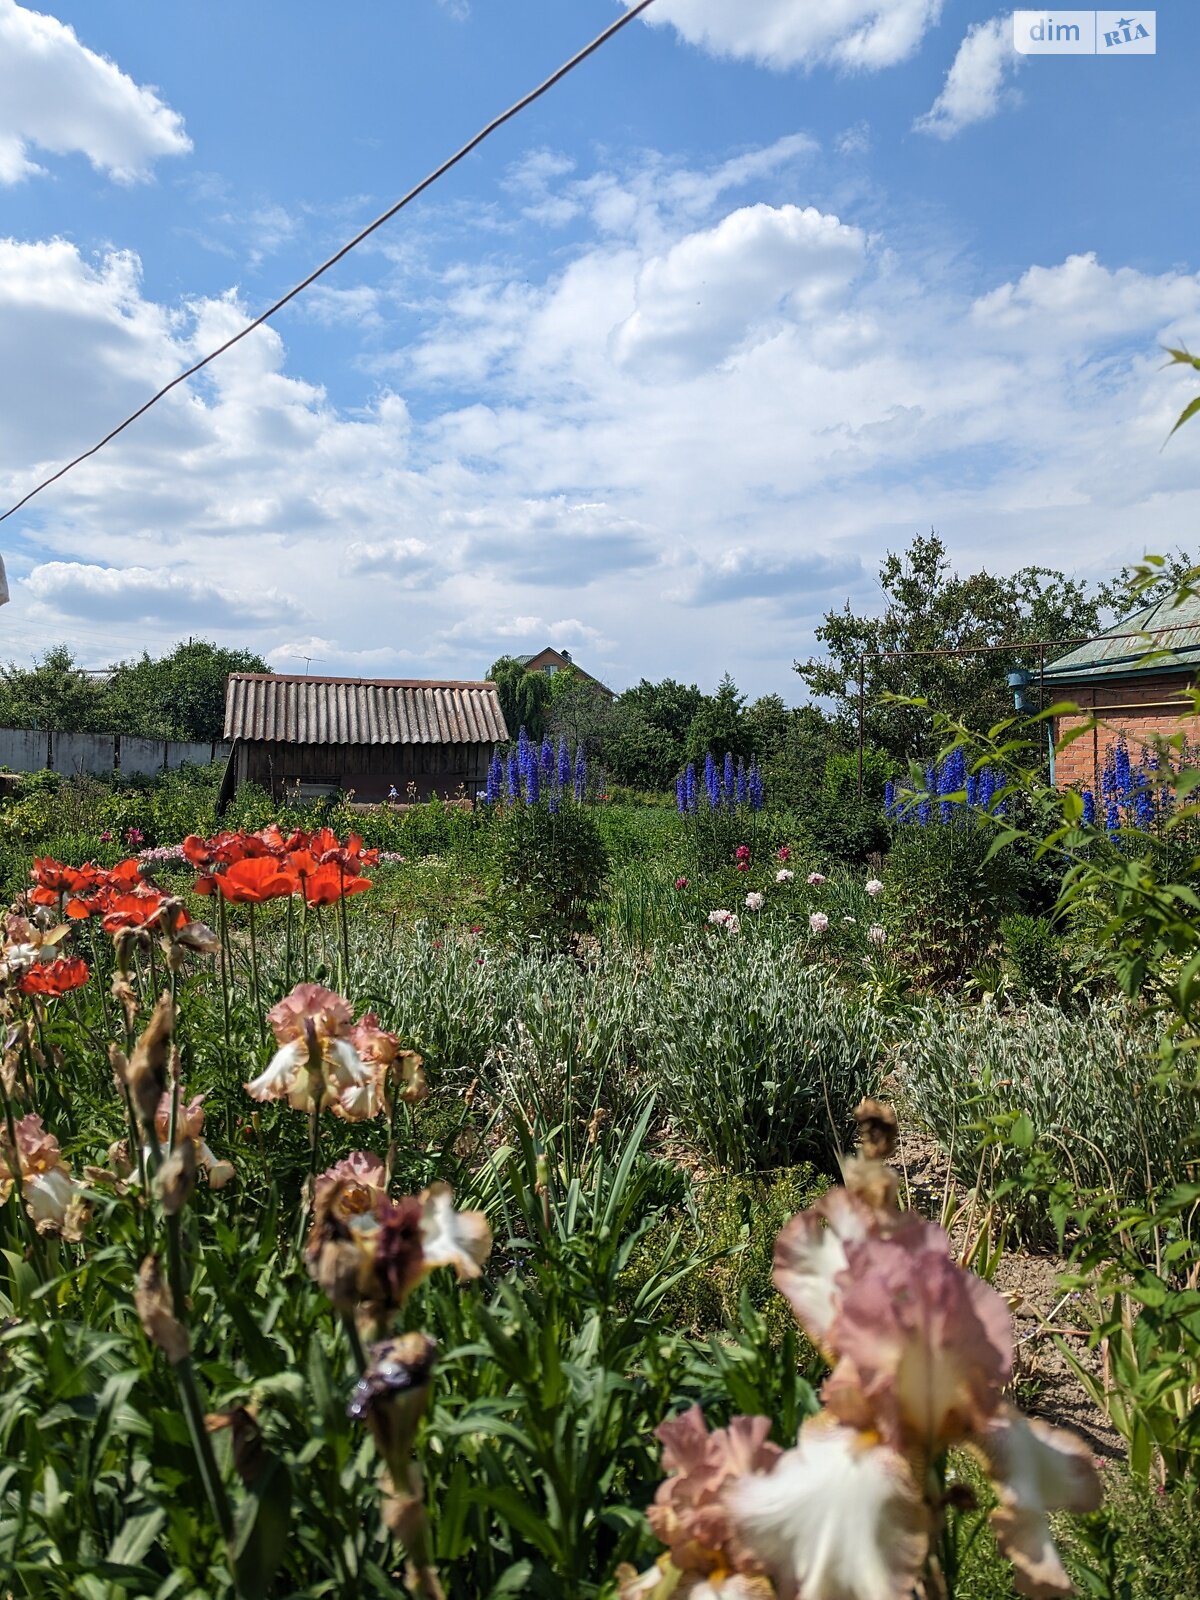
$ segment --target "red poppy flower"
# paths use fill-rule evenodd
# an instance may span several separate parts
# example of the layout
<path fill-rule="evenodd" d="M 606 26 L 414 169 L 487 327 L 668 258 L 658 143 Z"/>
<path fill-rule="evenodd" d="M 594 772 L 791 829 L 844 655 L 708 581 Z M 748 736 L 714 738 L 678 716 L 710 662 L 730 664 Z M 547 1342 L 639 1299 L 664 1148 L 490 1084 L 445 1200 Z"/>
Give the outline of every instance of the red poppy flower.
<path fill-rule="evenodd" d="M 114 934 L 125 929 L 135 929 L 145 927 L 158 913 L 165 898 L 161 895 L 153 892 L 149 894 L 131 894 L 111 893 L 106 897 L 103 907 L 102 929 L 105 933 Z"/>
<path fill-rule="evenodd" d="M 18 980 L 18 989 L 25 994 L 41 994 L 49 996 L 58 996 L 78 988 L 87 982 L 89 975 L 87 963 L 82 958 L 62 958 L 47 964 L 35 964 Z"/>
<path fill-rule="evenodd" d="M 320 866 L 312 873 L 302 879 L 302 891 L 308 905 L 313 906 L 337 903 L 344 896 L 364 892 L 372 887 L 372 880 L 348 872 L 335 863 L 330 862 Z"/>
<path fill-rule="evenodd" d="M 106 885 L 118 892 L 131 892 L 144 884 L 139 861 L 135 858 L 127 858 L 119 863 L 106 874 L 105 879 Z"/>
<path fill-rule="evenodd" d="M 299 882 L 295 874 L 281 869 L 280 864 L 271 857 L 263 856 L 234 862 L 224 873 L 217 876 L 216 883 L 221 894 L 228 902 L 258 904 L 272 899 L 290 896 L 299 888 Z"/>
<path fill-rule="evenodd" d="M 70 889 L 69 875 L 75 870 L 49 856 L 34 859 L 30 875 L 38 889 L 51 892 L 55 896 Z M 43 900 L 37 903 L 48 903 Z"/>

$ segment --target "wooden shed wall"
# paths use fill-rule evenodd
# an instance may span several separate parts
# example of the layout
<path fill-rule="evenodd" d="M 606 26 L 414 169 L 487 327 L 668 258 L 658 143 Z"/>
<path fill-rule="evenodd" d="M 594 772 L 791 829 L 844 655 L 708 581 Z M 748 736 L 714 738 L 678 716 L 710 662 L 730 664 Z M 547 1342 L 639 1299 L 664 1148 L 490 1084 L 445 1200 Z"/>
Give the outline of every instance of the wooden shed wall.
<path fill-rule="evenodd" d="M 239 743 L 237 750 L 237 781 L 258 783 L 278 798 L 297 783 L 336 784 L 364 802 L 385 800 L 392 785 L 406 798 L 410 782 L 416 785 L 417 797 L 423 800 L 437 795 L 452 799 L 461 787 L 471 797 L 485 785 L 493 748 L 492 744 L 306 745 L 264 741 Z"/>

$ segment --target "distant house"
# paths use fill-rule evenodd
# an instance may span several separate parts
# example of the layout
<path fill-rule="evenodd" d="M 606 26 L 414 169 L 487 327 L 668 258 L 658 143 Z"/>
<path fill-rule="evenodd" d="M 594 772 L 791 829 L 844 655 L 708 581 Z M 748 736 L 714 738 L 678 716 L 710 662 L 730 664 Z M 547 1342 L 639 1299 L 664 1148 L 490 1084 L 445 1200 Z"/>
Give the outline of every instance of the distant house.
<path fill-rule="evenodd" d="M 1098 794 L 1108 746 L 1122 732 L 1135 756 L 1157 736 L 1169 737 L 1181 732 L 1193 740 L 1200 735 L 1191 700 L 1183 695 L 1200 674 L 1200 598 L 1192 598 L 1175 607 L 1161 600 L 1129 616 L 1102 635 L 1045 666 L 1045 704 L 1069 699 L 1080 707 L 1080 713 L 1055 718 L 1055 740 L 1098 715 L 1107 726 L 1082 735 L 1056 754 L 1055 776 L 1058 787 L 1082 787 Z"/>
<path fill-rule="evenodd" d="M 357 801 L 384 801 L 393 787 L 405 799 L 415 790 L 416 797 L 474 795 L 485 785 L 488 765 L 496 746 L 510 737 L 494 683 L 364 679 L 236 673 L 226 681 L 225 738 L 233 743 L 231 774 L 238 784 L 256 782 L 280 799 L 288 793 L 308 798 L 352 790 Z"/>
<path fill-rule="evenodd" d="M 542 672 L 548 675 L 567 669 L 612 699 L 613 692 L 580 667 L 572 659 L 568 650 L 560 651 L 552 647 L 547 647 L 533 655 L 520 655 L 514 658 L 530 672 Z"/>

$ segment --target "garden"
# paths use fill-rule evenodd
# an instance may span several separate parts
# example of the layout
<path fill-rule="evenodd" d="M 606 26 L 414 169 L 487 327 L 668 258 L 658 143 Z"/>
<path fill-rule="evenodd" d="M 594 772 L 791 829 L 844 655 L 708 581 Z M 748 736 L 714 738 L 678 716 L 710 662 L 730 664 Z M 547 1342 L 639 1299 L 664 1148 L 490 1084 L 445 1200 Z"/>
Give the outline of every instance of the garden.
<path fill-rule="evenodd" d="M 218 773 L 186 770 L 140 785 L 30 776 L 0 803 L 0 864 L 6 899 L 0 1203 L 0 1595 L 51 1597 L 542 1597 L 546 1600 L 864 1600 L 1191 1596 L 1200 1591 L 1200 1337 L 1199 1172 L 1200 850 L 1189 752 L 1112 747 L 1100 796 L 1048 789 L 1034 761 L 1045 732 L 1013 723 L 979 736 L 941 719 L 937 761 L 890 775 L 870 828 L 820 833 L 752 761 L 715 751 L 682 767 L 673 795 L 618 800 L 566 740 L 517 741 L 476 806 L 284 808 L 247 788 L 217 817 Z"/>

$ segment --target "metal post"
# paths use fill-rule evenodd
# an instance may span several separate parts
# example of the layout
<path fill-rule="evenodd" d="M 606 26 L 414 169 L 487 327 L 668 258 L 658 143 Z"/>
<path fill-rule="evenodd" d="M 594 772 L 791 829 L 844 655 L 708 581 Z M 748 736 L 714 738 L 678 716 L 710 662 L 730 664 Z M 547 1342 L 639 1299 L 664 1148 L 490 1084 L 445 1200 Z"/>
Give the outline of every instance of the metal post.
<path fill-rule="evenodd" d="M 864 792 L 864 731 L 865 709 L 865 684 L 864 680 L 865 664 L 865 657 L 860 653 L 858 664 L 858 739 L 857 762 L 858 797 L 861 802 Z"/>

